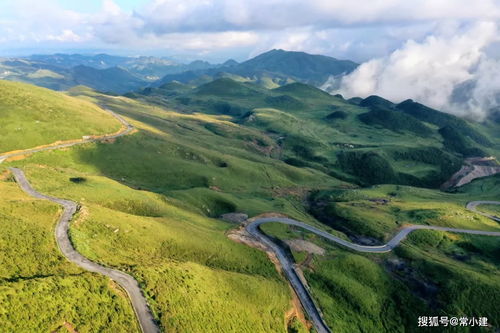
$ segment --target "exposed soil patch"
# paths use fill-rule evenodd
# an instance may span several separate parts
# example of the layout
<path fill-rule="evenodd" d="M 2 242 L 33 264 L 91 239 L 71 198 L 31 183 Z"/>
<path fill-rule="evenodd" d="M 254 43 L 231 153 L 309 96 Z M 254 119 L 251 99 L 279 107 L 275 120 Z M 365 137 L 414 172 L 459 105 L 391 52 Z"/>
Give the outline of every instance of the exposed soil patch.
<path fill-rule="evenodd" d="M 283 197 L 290 196 L 305 200 L 304 199 L 309 195 L 310 189 L 302 187 L 297 187 L 277 188 L 277 187 L 272 189 L 273 194 L 277 197 Z"/>
<path fill-rule="evenodd" d="M 319 246 L 311 242 L 305 240 L 299 239 L 293 239 L 291 240 L 285 240 L 285 243 L 293 250 L 299 252 L 307 252 L 311 254 L 325 255 L 325 250 Z"/>
<path fill-rule="evenodd" d="M 0 181 L 8 181 L 13 179 L 13 178 L 11 174 L 8 170 L 3 171 L 5 172 L 0 173 Z"/>
<path fill-rule="evenodd" d="M 124 290 L 120 287 L 117 283 L 110 279 L 109 282 L 109 286 L 111 290 L 112 290 L 118 295 L 123 298 L 128 300 L 128 297 Z"/>
<path fill-rule="evenodd" d="M 85 206 L 80 206 L 77 217 L 72 223 L 73 226 L 77 226 L 88 218 L 89 214 L 88 208 Z"/>
<path fill-rule="evenodd" d="M 464 164 L 461 169 L 457 172 L 446 182 L 440 187 L 443 189 L 448 189 L 454 187 L 459 187 L 469 183 L 473 180 L 479 178 L 485 177 L 493 175 L 500 173 L 500 166 L 497 160 L 493 157 L 474 157 L 465 159 Z"/>
<path fill-rule="evenodd" d="M 71 323 L 65 321 L 64 323 L 55 330 L 50 333 L 61 333 L 65 332 L 74 333 L 79 333 Z"/>
<path fill-rule="evenodd" d="M 220 218 L 221 219 L 228 222 L 237 223 L 242 223 L 248 219 L 248 215 L 243 213 L 227 213 L 221 215 Z"/>

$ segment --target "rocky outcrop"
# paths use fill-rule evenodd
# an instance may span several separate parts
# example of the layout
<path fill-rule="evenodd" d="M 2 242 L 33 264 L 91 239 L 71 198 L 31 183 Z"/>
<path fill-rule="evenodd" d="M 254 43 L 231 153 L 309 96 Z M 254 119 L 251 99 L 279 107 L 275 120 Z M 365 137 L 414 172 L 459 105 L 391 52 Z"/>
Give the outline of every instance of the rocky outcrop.
<path fill-rule="evenodd" d="M 465 163 L 460 170 L 453 175 L 450 179 L 440 187 L 445 190 L 454 187 L 459 187 L 469 183 L 475 179 L 494 175 L 500 173 L 500 165 L 494 157 L 476 157 L 472 158 L 465 159 Z"/>

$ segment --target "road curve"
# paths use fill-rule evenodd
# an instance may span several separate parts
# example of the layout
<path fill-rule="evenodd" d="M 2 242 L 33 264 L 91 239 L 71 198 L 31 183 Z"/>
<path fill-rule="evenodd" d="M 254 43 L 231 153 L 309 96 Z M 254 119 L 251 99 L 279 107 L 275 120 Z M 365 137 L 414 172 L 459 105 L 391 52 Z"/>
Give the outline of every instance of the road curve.
<path fill-rule="evenodd" d="M 22 190 L 31 196 L 40 199 L 48 200 L 61 205 L 64 209 L 56 227 L 55 234 L 57 243 L 61 251 L 65 257 L 85 270 L 102 274 L 109 277 L 119 284 L 127 293 L 130 299 L 141 329 L 143 333 L 156 333 L 160 332 L 159 328 L 156 324 L 146 300 L 143 295 L 136 280 L 131 276 L 125 273 L 102 266 L 89 260 L 77 252 L 74 248 L 69 238 L 69 233 L 70 222 L 77 210 L 78 206 L 75 202 L 68 200 L 53 197 L 39 193 L 31 186 L 22 170 L 15 168 L 9 168 Z M 54 150 L 104 140 L 112 139 L 129 134 L 134 130 L 134 127 L 119 115 L 110 110 L 106 109 L 106 111 L 115 117 L 125 127 L 121 131 L 112 134 L 69 142 L 19 151 L 0 155 L 0 163 L 9 158 L 18 156 L 27 155 L 43 151 Z"/>
<path fill-rule="evenodd" d="M 69 238 L 69 230 L 70 222 L 77 211 L 78 205 L 72 201 L 49 196 L 40 193 L 35 190 L 28 181 L 23 171 L 17 168 L 9 168 L 20 187 L 23 191 L 34 198 L 46 200 L 59 204 L 64 208 L 63 212 L 58 221 L 55 231 L 56 240 L 60 250 L 67 259 L 88 271 L 102 274 L 109 277 L 118 283 L 128 294 L 139 322 L 141 328 L 144 333 L 158 333 L 159 331 L 146 301 L 136 280 L 131 276 L 123 272 L 105 267 L 89 260 L 76 251 Z"/>
<path fill-rule="evenodd" d="M 330 241 L 348 248 L 355 251 L 369 253 L 381 253 L 388 252 L 398 246 L 403 239 L 410 233 L 416 230 L 434 230 L 450 232 L 500 237 L 500 232 L 461 229 L 442 227 L 423 225 L 409 225 L 400 230 L 388 243 L 378 246 L 367 246 L 353 243 L 340 238 L 305 223 L 293 219 L 280 217 L 269 217 L 265 218 L 257 218 L 246 226 L 246 230 L 253 236 L 272 250 L 276 255 L 290 283 L 297 294 L 304 308 L 314 325 L 318 333 L 330 333 L 331 331 L 325 322 L 308 289 L 300 278 L 295 266 L 280 246 L 275 243 L 259 229 L 259 226 L 265 223 L 276 222 L 303 228 Z M 475 209 L 477 205 L 486 203 L 491 204 L 500 204 L 500 202 L 488 201 L 477 201 L 468 204 L 467 208 L 473 211 L 477 212 Z M 500 221 L 494 217 L 478 212 L 497 221 Z"/>
<path fill-rule="evenodd" d="M 500 201 L 474 201 L 467 203 L 466 208 L 469 210 L 489 218 L 498 222 L 500 222 L 500 217 L 494 216 L 477 210 L 477 206 L 482 205 L 488 204 L 493 205 L 500 205 Z"/>
<path fill-rule="evenodd" d="M 116 133 L 92 138 L 82 139 L 77 141 L 63 142 L 63 143 L 23 150 L 10 153 L 0 154 L 0 164 L 7 159 L 19 156 L 28 155 L 38 152 L 44 151 L 53 150 L 70 147 L 87 143 L 89 143 L 117 138 L 128 134 L 134 130 L 134 127 L 123 118 L 111 110 L 105 109 L 105 110 L 117 119 L 124 127 L 124 129 Z"/>

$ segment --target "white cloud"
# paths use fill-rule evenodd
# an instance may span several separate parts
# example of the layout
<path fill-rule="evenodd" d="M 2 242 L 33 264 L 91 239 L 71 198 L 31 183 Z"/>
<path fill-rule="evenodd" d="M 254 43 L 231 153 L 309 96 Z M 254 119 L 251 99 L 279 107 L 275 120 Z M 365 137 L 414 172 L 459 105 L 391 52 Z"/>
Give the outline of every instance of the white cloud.
<path fill-rule="evenodd" d="M 219 49 L 212 41 L 219 41 L 221 49 L 244 46 L 256 50 L 278 47 L 329 54 L 356 60 L 364 60 L 369 56 L 379 56 L 400 47 L 402 42 L 411 38 L 419 40 L 435 27 L 437 22 L 444 27 L 443 21 L 463 22 L 488 18 L 500 20 L 500 5 L 497 0 L 475 0 L 473 7 L 468 0 L 422 0 L 416 1 L 394 0 L 312 0 L 308 1 L 298 0 L 149 0 L 132 12 L 123 10 L 119 5 L 119 1 L 103 0 L 101 10 L 91 13 L 65 9 L 64 2 L 57 0 L 19 0 L 15 2 L 1 3 L 0 22 L 10 21 L 0 25 L 0 33 L 4 40 L 13 42 L 19 40 L 40 42 L 46 40 L 63 44 L 69 42 L 85 45 L 120 47 L 140 50 L 146 45 L 158 44 L 157 48 L 162 48 L 161 43 L 171 45 L 170 41 L 175 40 L 174 50 L 193 50 L 197 44 L 202 52 Z M 82 38 L 54 38 L 63 35 L 65 31 L 71 31 Z M 234 38 L 224 39 L 229 36 L 237 36 L 239 32 L 245 42 Z M 200 42 L 195 42 L 195 34 L 199 34 Z M 177 37 L 184 33 L 186 40 Z M 9 27 L 17 32 L 7 32 Z M 204 37 L 210 40 L 203 44 Z"/>
<path fill-rule="evenodd" d="M 488 58 L 484 51 L 487 46 L 498 40 L 498 26 L 491 22 L 482 22 L 467 27 L 458 34 L 443 33 L 443 35 L 435 35 L 429 36 L 422 42 L 408 41 L 403 46 L 386 57 L 374 59 L 362 64 L 355 72 L 343 78 L 339 92 L 349 97 L 354 96 L 365 97 L 372 94 L 376 94 L 397 102 L 411 98 L 428 105 L 448 112 L 476 116 L 483 116 L 492 105 L 492 100 L 500 91 L 500 80 L 491 73 L 500 73 L 500 62 Z M 469 96 L 460 103 L 456 103 L 456 91 L 461 88 L 462 99 L 465 95 Z"/>
<path fill-rule="evenodd" d="M 58 35 L 47 35 L 46 39 L 48 40 L 62 42 L 81 42 L 85 40 L 86 38 L 79 35 L 75 33 L 71 30 L 69 29 L 65 29 Z"/>
<path fill-rule="evenodd" d="M 163 51 L 168 54 L 204 55 L 217 54 L 219 58 L 233 57 L 232 51 L 253 56 L 273 48 L 302 51 L 361 61 L 372 59 L 342 81 L 342 93 L 350 96 L 378 94 L 396 101 L 412 98 L 449 112 L 483 115 L 485 110 L 499 104 L 498 92 L 500 88 L 500 63 L 492 54 L 500 54 L 500 44 L 496 45 L 498 30 L 495 24 L 484 21 L 500 22 L 500 4 L 498 0 L 467 0 L 420 0 L 416 1 L 396 0 L 309 0 L 150 0 L 132 12 L 123 10 L 119 5 L 119 1 L 103 0 L 101 10 L 92 13 L 66 9 L 62 0 L 17 0 L 0 2 L 0 47 L 54 45 L 86 48 L 126 49 L 144 53 L 148 50 Z"/>

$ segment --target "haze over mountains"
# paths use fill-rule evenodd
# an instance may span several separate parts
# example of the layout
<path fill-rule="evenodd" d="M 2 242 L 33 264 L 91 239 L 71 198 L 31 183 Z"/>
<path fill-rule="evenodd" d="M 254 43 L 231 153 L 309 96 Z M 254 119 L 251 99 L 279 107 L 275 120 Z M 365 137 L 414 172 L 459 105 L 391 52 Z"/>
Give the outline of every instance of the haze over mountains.
<path fill-rule="evenodd" d="M 86 85 L 97 90 L 121 94 L 151 85 L 158 86 L 171 81 L 177 81 L 187 84 L 199 84 L 223 76 L 229 76 L 239 80 L 252 81 L 270 87 L 275 87 L 288 83 L 297 81 L 319 86 L 325 83 L 330 77 L 337 77 L 352 72 L 357 66 L 355 62 L 318 55 L 311 55 L 301 52 L 291 52 L 280 50 L 272 50 L 240 64 L 232 59 L 220 64 L 211 64 L 205 61 L 194 61 L 188 64 L 182 64 L 168 59 L 155 57 L 124 57 L 101 54 L 91 56 L 74 54 L 35 55 L 24 58 L 8 59 L 0 59 L 0 78 L 10 80 L 30 83 L 57 90 L 64 90 L 77 85 Z"/>
<path fill-rule="evenodd" d="M 348 241 L 367 246 L 382 244 L 407 224 L 466 229 L 490 233 L 499 229 L 496 221 L 466 210 L 465 203 L 473 198 L 491 200 L 498 197 L 500 180 L 500 124 L 496 115 L 476 122 L 448 114 L 409 99 L 396 103 L 379 96 L 347 98 L 318 88 L 356 71 L 356 63 L 302 53 L 273 50 L 242 63 L 228 61 L 218 65 L 199 62 L 184 65 L 157 58 L 128 58 L 108 56 L 52 55 L 2 61 L 2 73 L 10 80 L 31 82 L 67 92 L 58 92 L 23 83 L 0 80 L 0 151 L 17 151 L 0 158 L 0 215 L 4 232 L 0 234 L 4 278 L 0 283 L 0 304 L 8 310 L 0 316 L 0 331 L 56 331 L 63 321 L 81 332 L 105 327 L 117 332 L 139 332 L 131 321 L 135 316 L 126 295 L 100 275 L 75 274 L 68 262 L 50 257 L 60 255 L 52 234 L 56 207 L 49 211 L 37 200 L 30 205 L 10 176 L 9 166 L 19 168 L 41 193 L 82 204 L 70 227 L 71 240 L 79 253 L 93 261 L 131 275 L 142 290 L 160 332 L 310 332 L 310 323 L 289 311 L 292 297 L 285 280 L 264 253 L 245 246 L 248 236 L 235 220 L 222 221 L 229 216 L 252 217 L 267 213 L 282 214 L 321 228 Z M 498 241 L 419 230 L 390 253 L 364 256 L 325 242 L 289 226 L 273 223 L 261 227 L 261 231 L 280 241 L 278 246 L 290 254 L 290 264 L 301 270 L 327 326 L 338 332 L 351 332 L 353 317 L 362 332 L 400 332 L 402 327 L 414 327 L 415 318 L 422 313 L 465 311 L 471 306 L 498 323 L 497 305 L 481 296 L 487 292 L 499 296 Z M 291 241 L 305 241 L 325 251 L 323 256 L 287 245 Z M 19 149 L 48 145 L 65 139 L 81 144 L 70 146 L 56 144 L 32 155 Z M 120 122 L 105 110 L 121 117 L 121 135 L 104 139 L 100 136 L 117 132 Z M 458 187 L 467 176 L 473 183 Z M 32 290 L 49 290 L 44 295 Z"/>

